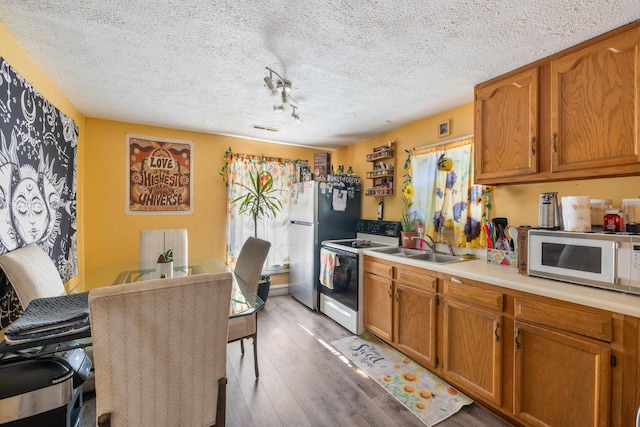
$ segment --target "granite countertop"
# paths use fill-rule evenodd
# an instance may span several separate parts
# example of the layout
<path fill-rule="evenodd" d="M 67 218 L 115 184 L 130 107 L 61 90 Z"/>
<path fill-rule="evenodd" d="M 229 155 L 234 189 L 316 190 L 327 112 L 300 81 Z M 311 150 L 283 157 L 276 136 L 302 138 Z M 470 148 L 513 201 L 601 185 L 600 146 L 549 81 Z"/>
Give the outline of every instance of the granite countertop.
<path fill-rule="evenodd" d="M 371 250 L 365 250 L 363 254 L 399 264 L 409 265 L 490 284 L 506 288 L 592 307 L 636 317 L 640 317 L 640 295 L 627 294 L 615 291 L 595 288 L 546 279 L 520 275 L 517 268 L 488 264 L 484 258 L 447 264 L 440 264 L 400 257 Z"/>

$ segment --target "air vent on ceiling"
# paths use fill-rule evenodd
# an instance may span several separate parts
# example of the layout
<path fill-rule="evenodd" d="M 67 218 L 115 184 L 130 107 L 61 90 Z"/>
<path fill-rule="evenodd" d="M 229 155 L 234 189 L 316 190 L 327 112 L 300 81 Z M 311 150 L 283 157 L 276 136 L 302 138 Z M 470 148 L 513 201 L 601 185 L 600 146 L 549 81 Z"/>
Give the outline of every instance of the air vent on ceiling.
<path fill-rule="evenodd" d="M 266 131 L 271 132 L 278 132 L 279 130 L 275 128 L 268 127 L 257 125 L 253 124 L 255 125 L 252 125 L 252 128 Z"/>

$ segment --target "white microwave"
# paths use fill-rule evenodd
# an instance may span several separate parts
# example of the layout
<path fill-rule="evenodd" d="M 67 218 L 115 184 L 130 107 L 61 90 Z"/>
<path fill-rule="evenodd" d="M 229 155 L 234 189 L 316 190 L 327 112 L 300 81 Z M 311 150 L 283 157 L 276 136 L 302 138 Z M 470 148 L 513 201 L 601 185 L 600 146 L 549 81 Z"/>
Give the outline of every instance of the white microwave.
<path fill-rule="evenodd" d="M 614 290 L 640 294 L 640 236 L 633 236 L 621 234 L 587 233 L 541 230 L 529 230 L 528 243 L 528 275 Z"/>

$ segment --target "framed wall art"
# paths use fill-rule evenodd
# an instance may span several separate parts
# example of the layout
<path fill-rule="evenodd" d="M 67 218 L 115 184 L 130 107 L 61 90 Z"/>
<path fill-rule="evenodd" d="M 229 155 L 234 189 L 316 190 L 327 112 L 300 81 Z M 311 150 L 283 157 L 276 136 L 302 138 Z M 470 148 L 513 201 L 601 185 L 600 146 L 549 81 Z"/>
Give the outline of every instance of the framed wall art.
<path fill-rule="evenodd" d="M 159 215 L 193 214 L 193 141 L 178 140 L 137 135 L 126 134 L 127 161 L 126 214 Z"/>
<path fill-rule="evenodd" d="M 442 137 L 447 136 L 450 134 L 450 120 L 446 120 L 444 121 L 439 123 L 438 126 L 438 137 Z"/>

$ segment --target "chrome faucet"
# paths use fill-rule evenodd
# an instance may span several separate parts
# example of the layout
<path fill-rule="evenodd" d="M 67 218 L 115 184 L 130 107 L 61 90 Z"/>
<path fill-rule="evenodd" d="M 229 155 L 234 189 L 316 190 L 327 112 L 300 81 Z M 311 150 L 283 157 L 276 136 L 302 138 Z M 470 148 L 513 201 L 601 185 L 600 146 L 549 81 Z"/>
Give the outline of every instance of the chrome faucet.
<path fill-rule="evenodd" d="M 452 256 L 456 256 L 453 250 L 452 246 L 450 242 L 447 238 L 443 238 L 444 241 L 447 246 L 447 247 L 449 251 Z"/>
<path fill-rule="evenodd" d="M 423 234 L 425 235 L 422 237 L 415 236 L 411 238 L 415 240 L 420 240 L 427 244 L 427 245 L 431 251 L 431 252 L 435 252 L 435 242 L 431 237 L 431 236 L 427 234 Z M 425 237 L 429 240 L 426 240 L 424 237 Z"/>

